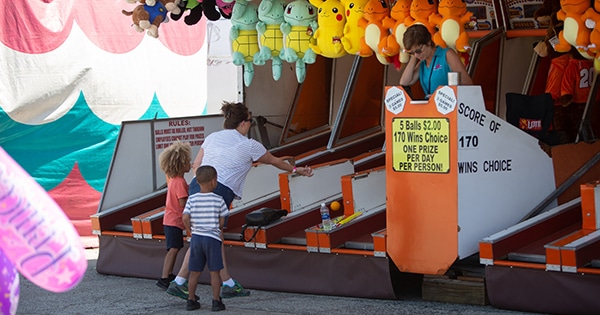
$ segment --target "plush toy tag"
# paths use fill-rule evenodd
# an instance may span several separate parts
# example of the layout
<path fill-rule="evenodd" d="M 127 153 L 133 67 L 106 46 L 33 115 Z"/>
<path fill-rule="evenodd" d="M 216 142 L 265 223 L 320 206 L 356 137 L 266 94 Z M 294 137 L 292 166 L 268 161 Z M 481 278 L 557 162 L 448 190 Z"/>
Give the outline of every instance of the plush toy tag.
<path fill-rule="evenodd" d="M 559 41 L 557 36 L 555 35 L 548 40 L 548 41 L 551 45 L 553 48 L 554 50 L 555 45 L 558 44 Z"/>

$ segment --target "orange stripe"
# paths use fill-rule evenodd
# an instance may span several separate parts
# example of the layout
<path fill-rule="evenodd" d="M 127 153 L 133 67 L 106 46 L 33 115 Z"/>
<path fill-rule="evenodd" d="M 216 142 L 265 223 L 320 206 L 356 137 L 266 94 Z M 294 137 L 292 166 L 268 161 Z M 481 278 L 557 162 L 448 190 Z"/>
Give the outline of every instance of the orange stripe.
<path fill-rule="evenodd" d="M 524 37 L 544 37 L 546 34 L 547 30 L 545 29 L 528 29 L 524 30 L 510 30 L 506 31 L 506 34 L 507 38 Z"/>
<path fill-rule="evenodd" d="M 357 255 L 370 256 L 374 256 L 374 252 L 373 251 L 369 251 L 350 249 L 341 248 L 337 249 L 333 249 L 331 250 L 331 254 L 348 254 Z"/>
<path fill-rule="evenodd" d="M 582 228 L 587 229 L 596 229 L 595 206 L 595 196 L 594 192 L 595 190 L 595 186 L 599 183 L 595 182 L 584 184 L 580 186 L 581 199 L 582 221 Z"/>
<path fill-rule="evenodd" d="M 133 237 L 133 233 L 129 232 L 113 231 L 102 231 L 102 235 L 122 236 L 129 237 Z"/>
<path fill-rule="evenodd" d="M 307 251 L 306 246 L 299 245 L 281 244 L 271 244 L 267 245 L 267 248 L 274 249 L 286 249 L 290 250 Z"/>
<path fill-rule="evenodd" d="M 495 260 L 493 265 L 512 267 L 519 267 L 532 269 L 536 269 L 545 270 L 546 268 L 545 264 L 530 263 L 524 262 L 511 261 L 503 260 Z"/>

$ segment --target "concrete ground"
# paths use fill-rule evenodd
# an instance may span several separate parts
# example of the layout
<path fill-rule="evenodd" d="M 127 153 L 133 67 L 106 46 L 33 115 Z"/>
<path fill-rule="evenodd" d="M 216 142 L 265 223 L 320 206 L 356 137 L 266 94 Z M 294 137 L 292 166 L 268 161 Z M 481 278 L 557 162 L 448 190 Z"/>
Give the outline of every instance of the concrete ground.
<path fill-rule="evenodd" d="M 139 314 L 152 315 L 157 314 L 183 314 L 210 313 L 211 299 L 210 286 L 200 284 L 196 293 L 200 297 L 201 309 L 194 311 L 185 311 L 186 301 L 169 295 L 155 285 L 155 280 L 132 278 L 98 274 L 95 269 L 98 248 L 85 250 L 88 260 L 88 269 L 82 282 L 73 290 L 63 293 L 55 293 L 44 290 L 21 276 L 20 281 L 20 298 L 16 314 L 33 314 L 37 315 L 52 314 L 70 315 L 89 314 L 109 314 L 113 315 L 124 314 L 132 315 Z M 251 296 L 223 300 L 227 308 L 219 314 L 246 314 L 250 315 L 273 314 L 388 314 L 458 314 L 465 315 L 488 314 L 494 315 L 507 314 L 519 315 L 534 314 L 497 309 L 491 306 L 480 306 L 423 301 L 417 298 L 410 298 L 402 300 L 383 300 L 301 294 L 252 290 Z"/>

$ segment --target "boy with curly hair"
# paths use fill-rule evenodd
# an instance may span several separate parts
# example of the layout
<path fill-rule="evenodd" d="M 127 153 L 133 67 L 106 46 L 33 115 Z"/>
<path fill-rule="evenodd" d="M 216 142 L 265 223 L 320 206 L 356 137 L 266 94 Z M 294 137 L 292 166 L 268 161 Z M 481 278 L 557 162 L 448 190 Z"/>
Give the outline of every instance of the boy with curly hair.
<path fill-rule="evenodd" d="M 176 259 L 180 249 L 184 247 L 183 232 L 185 228 L 182 219 L 182 213 L 188 198 L 188 185 L 183 175 L 191 170 L 191 145 L 188 143 L 183 143 L 178 140 L 165 149 L 159 156 L 159 164 L 161 169 L 165 174 L 167 178 L 167 194 L 163 222 L 167 251 L 164 260 L 161 278 L 156 283 L 159 287 L 166 290 L 169 286 L 169 283 L 174 279 L 173 270 Z"/>

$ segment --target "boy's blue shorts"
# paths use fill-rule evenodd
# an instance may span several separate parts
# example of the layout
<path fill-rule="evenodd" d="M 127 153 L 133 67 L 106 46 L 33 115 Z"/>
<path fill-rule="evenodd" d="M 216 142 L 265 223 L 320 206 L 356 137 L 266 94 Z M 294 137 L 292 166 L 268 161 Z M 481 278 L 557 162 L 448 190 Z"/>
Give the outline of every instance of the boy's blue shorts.
<path fill-rule="evenodd" d="M 184 244 L 183 237 L 183 230 L 178 227 L 165 225 L 164 227 L 164 231 L 166 242 L 166 247 L 167 251 L 172 248 L 180 249 L 183 248 Z"/>
<path fill-rule="evenodd" d="M 221 241 L 211 237 L 196 235 L 193 234 L 190 246 L 190 254 L 188 266 L 189 266 L 189 271 L 198 272 L 202 272 L 206 264 L 208 266 L 208 271 L 221 271 L 224 267 L 222 258 Z"/>

